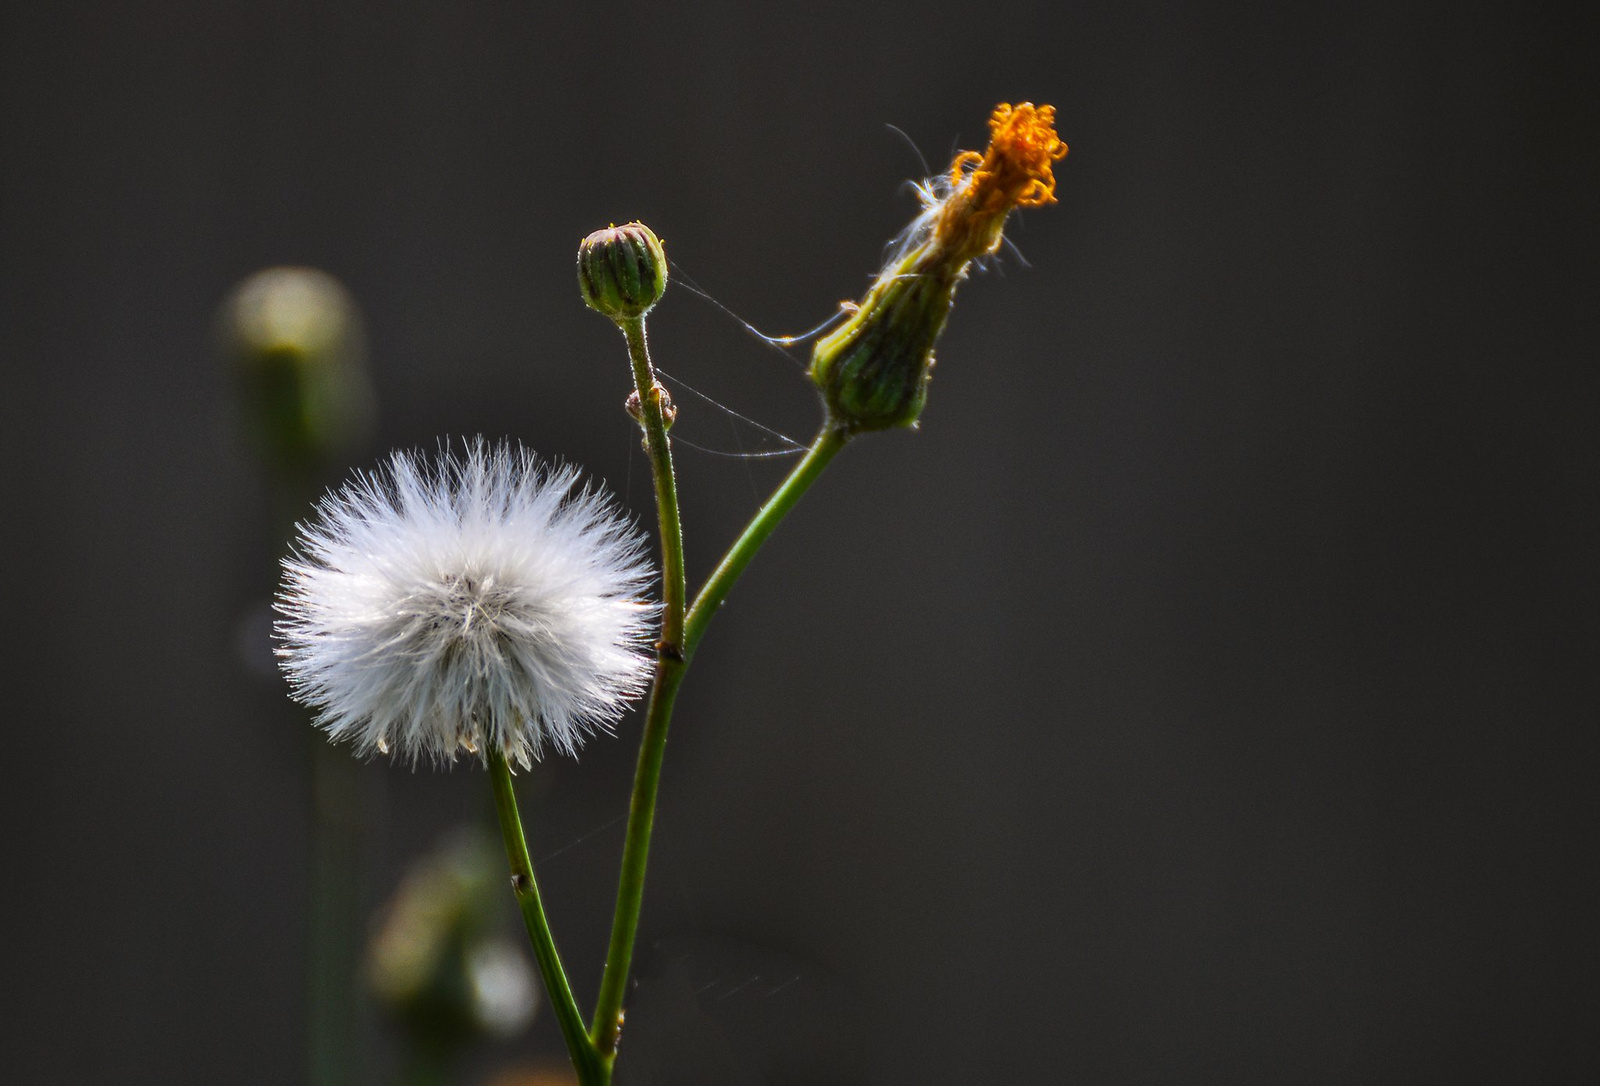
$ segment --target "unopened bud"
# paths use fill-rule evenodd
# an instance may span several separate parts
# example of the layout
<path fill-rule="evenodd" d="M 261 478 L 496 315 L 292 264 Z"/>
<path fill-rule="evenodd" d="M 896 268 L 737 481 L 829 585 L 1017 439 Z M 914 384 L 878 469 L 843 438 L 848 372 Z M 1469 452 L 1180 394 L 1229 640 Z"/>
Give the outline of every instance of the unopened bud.
<path fill-rule="evenodd" d="M 842 326 L 816 343 L 810 373 L 823 394 L 832 417 L 856 432 L 914 425 L 923 408 L 934 362 L 933 348 L 946 323 L 958 278 L 950 274 L 882 275 L 855 312 Z"/>
<path fill-rule="evenodd" d="M 668 275 L 666 259 L 662 243 L 646 225 L 636 222 L 619 227 L 615 226 L 592 233 L 580 243 L 577 261 L 577 275 L 581 293 L 586 304 L 614 321 L 636 320 L 646 314 L 664 293 Z"/>

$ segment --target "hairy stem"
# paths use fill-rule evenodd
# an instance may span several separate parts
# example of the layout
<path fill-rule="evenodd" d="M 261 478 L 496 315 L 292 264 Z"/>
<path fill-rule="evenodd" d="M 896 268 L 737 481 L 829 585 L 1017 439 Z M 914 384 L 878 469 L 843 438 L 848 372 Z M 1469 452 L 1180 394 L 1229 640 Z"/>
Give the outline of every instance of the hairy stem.
<path fill-rule="evenodd" d="M 627 340 L 639 402 L 640 421 L 645 433 L 645 443 L 650 462 L 658 509 L 663 570 L 663 612 L 661 642 L 657 647 L 660 657 L 673 658 L 681 654 L 687 591 L 685 573 L 683 539 L 670 442 L 668 434 L 670 401 L 663 388 L 656 380 L 650 359 L 643 317 L 621 324 Z"/>
<path fill-rule="evenodd" d="M 641 910 L 650 843 L 668 727 L 676 694 L 685 670 L 682 660 L 659 661 L 652 691 L 635 775 L 611 937 L 591 1034 L 594 1043 L 604 1058 L 614 1059 L 622 1027 L 624 997 Z"/>
<path fill-rule="evenodd" d="M 614 1059 L 622 1022 L 622 1007 L 641 907 L 656 802 L 672 706 L 683 670 L 683 633 L 687 595 L 682 532 L 671 451 L 665 390 L 656 381 L 650 360 L 643 318 L 623 322 L 639 403 L 638 418 L 644 430 L 657 501 L 663 569 L 663 614 L 656 668 L 635 777 L 611 934 L 590 1036 L 603 1058 Z"/>
<path fill-rule="evenodd" d="M 622 1005 L 640 915 L 656 801 L 672 707 L 691 656 L 710 619 L 762 544 L 849 439 L 845 429 L 826 423 L 804 458 L 772 495 L 720 563 L 686 617 L 681 610 L 681 595 L 675 627 L 670 600 L 637 764 L 611 938 L 591 1035 L 603 1058 L 614 1060 L 622 1023 Z M 662 527 L 663 540 L 680 536 L 676 522 Z M 670 458 L 666 459 L 668 487 L 672 485 Z M 670 628 L 682 634 L 675 642 L 666 631 Z M 677 509 L 675 495 L 669 505 L 675 517 Z M 669 644 L 679 651 L 667 652 Z"/>
<path fill-rule="evenodd" d="M 513 889 L 547 990 L 581 1086 L 606 1086 L 610 1081 L 609 1064 L 599 1057 L 585 1030 L 580 1012 L 563 968 L 545 913 L 529 855 L 512 783 L 511 773 L 503 752 L 491 745 L 486 752 L 500 826 L 512 874 Z"/>

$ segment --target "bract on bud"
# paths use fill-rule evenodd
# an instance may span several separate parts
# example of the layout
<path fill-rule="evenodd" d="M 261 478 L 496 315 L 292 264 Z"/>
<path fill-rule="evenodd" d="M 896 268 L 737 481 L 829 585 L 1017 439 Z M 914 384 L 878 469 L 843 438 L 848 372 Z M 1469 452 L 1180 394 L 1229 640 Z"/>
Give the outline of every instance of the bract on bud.
<path fill-rule="evenodd" d="M 577 260 L 577 275 L 581 293 L 586 304 L 614 321 L 635 320 L 645 315 L 661 297 L 666 287 L 668 272 L 663 245 L 653 232 L 639 221 L 619 227 L 614 226 L 592 233 L 580 243 Z"/>
<path fill-rule="evenodd" d="M 945 325 L 957 286 L 966 276 L 969 265 L 995 252 L 1001 243 L 1004 223 L 1011 210 L 1054 202 L 1053 163 L 1068 151 L 1055 132 L 1052 106 L 998 105 L 989 119 L 991 138 L 986 152 L 963 152 L 955 158 L 947 175 L 918 186 L 925 205 L 850 318 L 814 345 L 811 372 L 835 421 L 853 432 L 914 425 L 924 406 L 932 370 L 934 346 Z"/>
<path fill-rule="evenodd" d="M 924 406 L 933 363 L 933 347 L 947 320 L 957 280 L 954 276 L 916 275 L 880 277 L 851 318 L 815 345 L 811 372 L 833 416 L 859 432 L 914 424 Z"/>

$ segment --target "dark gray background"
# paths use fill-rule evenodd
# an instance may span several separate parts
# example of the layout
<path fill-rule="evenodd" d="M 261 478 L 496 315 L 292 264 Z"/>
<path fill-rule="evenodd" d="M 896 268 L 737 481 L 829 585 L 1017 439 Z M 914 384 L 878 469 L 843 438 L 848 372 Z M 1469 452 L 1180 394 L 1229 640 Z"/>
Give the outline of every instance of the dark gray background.
<path fill-rule="evenodd" d="M 767 331 L 799 331 L 860 290 L 914 204 L 895 185 L 921 170 L 892 121 L 939 163 L 980 141 L 996 100 L 1055 102 L 1067 143 L 1057 207 L 1029 213 L 1011 230 L 1032 266 L 1008 257 L 961 292 L 921 432 L 878 435 L 851 448 L 762 555 L 709 636 L 679 704 L 620 1083 L 1593 1082 L 1600 1072 L 1593 999 L 1596 644 L 1595 91 L 1593 46 L 1559 6 L 1367 4 L 960 4 L 853 6 L 207 3 L 7 5 L 0 33 L 8 752 L 4 1072 L 8 1082 L 283 1083 L 299 1079 L 306 812 L 304 729 L 236 661 L 234 625 L 274 579 L 261 484 L 229 415 L 231 384 L 211 341 L 214 308 L 236 280 L 267 263 L 315 263 L 343 278 L 366 311 L 382 424 L 364 459 L 452 435 L 511 436 L 603 475 L 648 517 L 646 471 L 620 404 L 628 384 L 620 337 L 577 301 L 571 262 L 580 236 L 611 221 L 645 218 L 688 276 Z M 817 415 L 800 371 L 681 288 L 669 293 L 652 324 L 661 365 L 740 411 L 803 439 Z M 526 806 L 537 853 L 570 845 L 623 811 L 638 720 L 532 777 Z M 387 818 L 373 855 L 375 893 L 444 828 L 487 811 L 483 774 L 364 767 Z M 582 1000 L 593 998 L 621 831 L 612 825 L 541 870 Z M 702 576 L 781 468 L 680 452 L 691 575 Z M 721 450 L 759 439 L 690 397 L 678 433 Z M 560 1045 L 550 1019 L 465 1075 Z"/>

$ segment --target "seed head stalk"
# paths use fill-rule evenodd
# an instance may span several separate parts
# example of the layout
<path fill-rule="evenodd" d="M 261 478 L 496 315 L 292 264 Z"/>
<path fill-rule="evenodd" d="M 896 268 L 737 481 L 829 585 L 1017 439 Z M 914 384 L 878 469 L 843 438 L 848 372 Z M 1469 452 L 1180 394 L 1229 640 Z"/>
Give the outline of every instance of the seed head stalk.
<path fill-rule="evenodd" d="M 600 1057 L 583 1026 L 582 1016 L 566 976 L 543 906 L 518 812 L 509 765 L 499 746 L 491 744 L 484 748 L 494 793 L 498 818 L 512 874 L 513 890 L 555 1013 L 581 1086 L 606 1086 L 610 1079 L 609 1061 Z"/>

